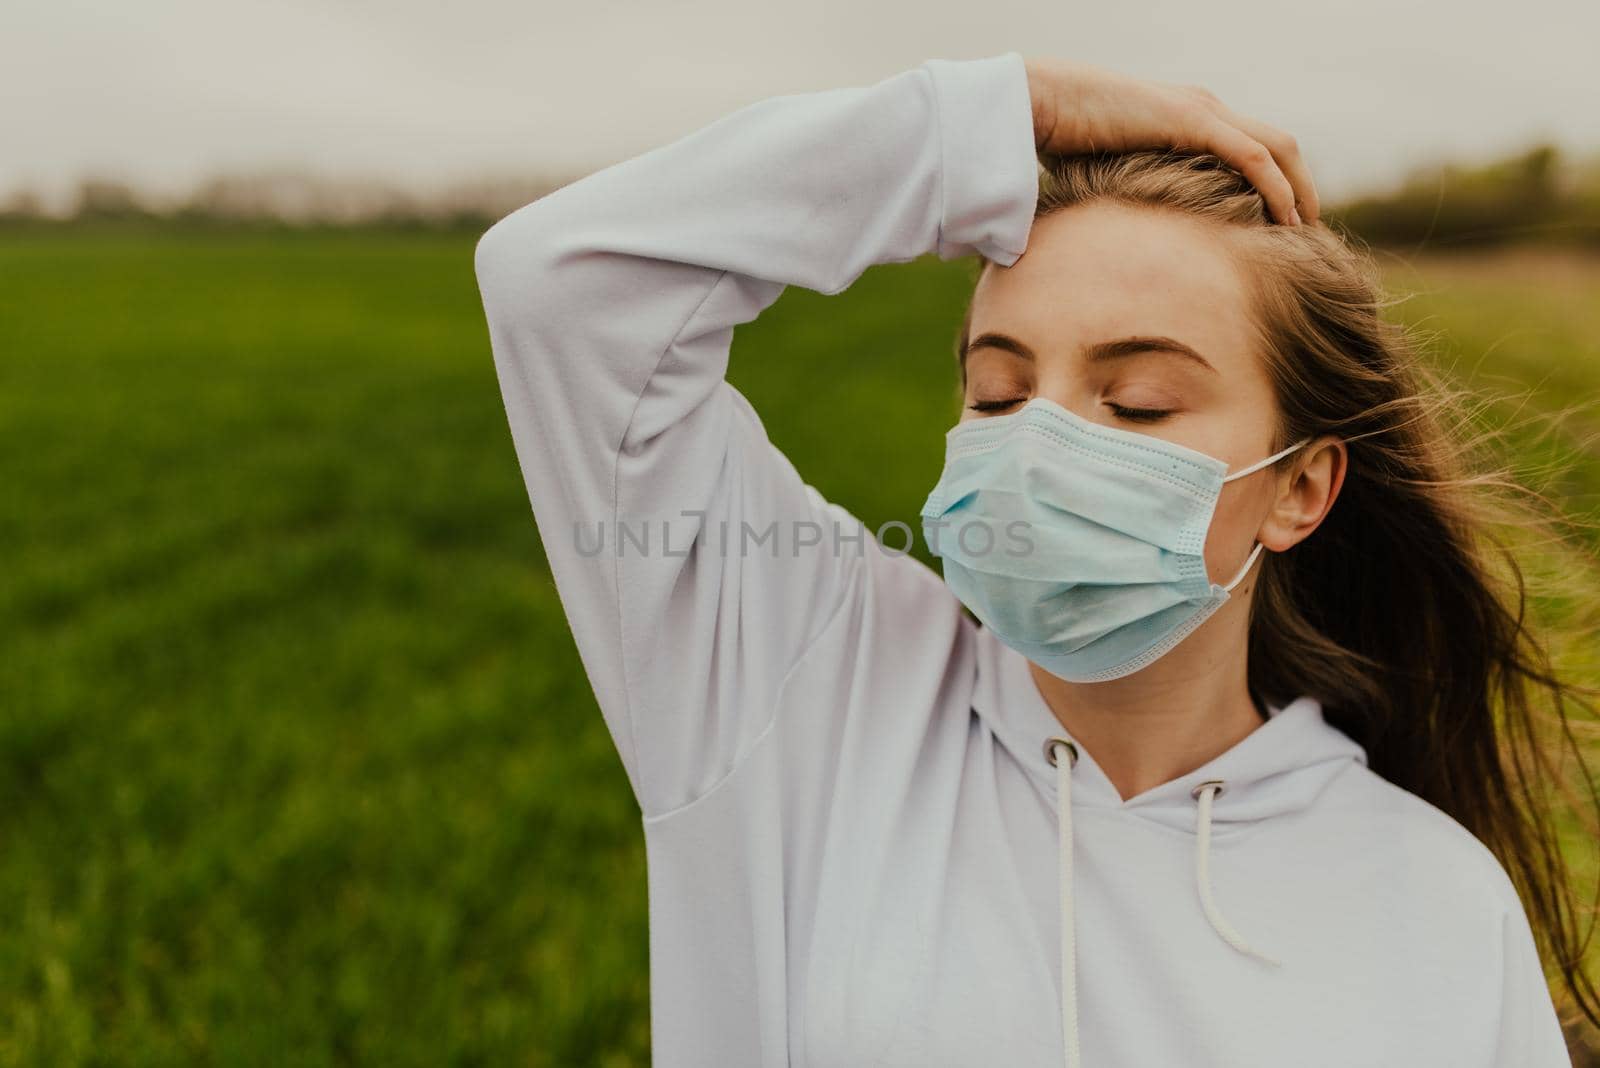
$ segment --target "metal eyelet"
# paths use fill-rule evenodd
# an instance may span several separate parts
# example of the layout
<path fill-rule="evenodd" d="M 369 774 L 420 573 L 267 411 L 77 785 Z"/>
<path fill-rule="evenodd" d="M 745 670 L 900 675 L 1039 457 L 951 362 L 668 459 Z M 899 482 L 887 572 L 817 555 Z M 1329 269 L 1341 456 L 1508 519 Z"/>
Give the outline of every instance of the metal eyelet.
<path fill-rule="evenodd" d="M 1078 750 L 1074 743 L 1067 739 L 1059 737 L 1051 737 L 1046 739 L 1043 746 L 1046 759 L 1051 766 L 1057 766 L 1056 745 L 1059 744 L 1066 747 L 1069 755 L 1069 767 L 1074 767 L 1078 759 Z"/>
<path fill-rule="evenodd" d="M 1191 792 L 1191 797 L 1198 801 L 1202 792 L 1210 787 L 1216 787 L 1213 799 L 1220 798 L 1225 791 L 1226 785 L 1222 780 L 1208 780 L 1197 785 Z"/>

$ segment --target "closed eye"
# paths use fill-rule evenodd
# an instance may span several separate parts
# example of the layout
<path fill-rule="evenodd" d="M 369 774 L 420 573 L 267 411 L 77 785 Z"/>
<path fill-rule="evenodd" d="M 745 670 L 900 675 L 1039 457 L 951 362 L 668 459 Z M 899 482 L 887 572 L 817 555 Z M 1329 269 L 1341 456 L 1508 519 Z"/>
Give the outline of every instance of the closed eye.
<path fill-rule="evenodd" d="M 969 410 L 977 412 L 997 412 L 1024 403 L 1026 398 L 1016 397 L 1018 398 L 976 401 L 968 406 Z"/>
<path fill-rule="evenodd" d="M 1172 414 L 1171 410 L 1152 408 L 1145 408 L 1127 407 L 1107 402 L 1115 415 L 1119 418 L 1137 422 L 1155 422 Z"/>

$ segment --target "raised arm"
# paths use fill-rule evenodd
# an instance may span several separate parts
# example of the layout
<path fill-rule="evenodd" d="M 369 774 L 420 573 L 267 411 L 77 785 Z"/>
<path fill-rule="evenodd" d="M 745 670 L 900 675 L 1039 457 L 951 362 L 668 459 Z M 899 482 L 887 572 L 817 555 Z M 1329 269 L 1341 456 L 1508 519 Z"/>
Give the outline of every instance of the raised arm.
<path fill-rule="evenodd" d="M 769 441 L 748 402 L 724 380 L 734 326 L 755 319 L 789 284 L 837 294 L 872 264 L 908 261 L 931 251 L 946 259 L 976 252 L 1009 266 L 1026 247 L 1037 189 L 1034 123 L 1025 60 L 1015 52 L 977 60 L 932 60 L 872 85 L 774 97 L 750 104 L 672 143 L 592 174 L 509 214 L 481 236 L 474 259 L 511 432 L 550 567 L 605 719 L 644 813 L 658 814 L 695 800 L 728 773 L 767 725 L 785 672 L 840 605 L 863 558 L 851 542 L 834 552 L 833 524 L 853 533 L 855 521 L 812 491 Z"/>

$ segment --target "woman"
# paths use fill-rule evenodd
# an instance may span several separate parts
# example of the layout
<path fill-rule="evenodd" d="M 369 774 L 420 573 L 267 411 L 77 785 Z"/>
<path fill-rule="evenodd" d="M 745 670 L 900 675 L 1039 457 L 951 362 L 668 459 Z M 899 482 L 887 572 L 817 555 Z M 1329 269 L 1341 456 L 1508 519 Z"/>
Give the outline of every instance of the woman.
<path fill-rule="evenodd" d="M 1291 139 L 1203 93 L 1012 53 L 968 61 L 932 60 L 874 85 L 770 98 L 546 196 L 499 221 L 480 239 L 475 260 L 511 430 L 550 565 L 593 687 L 643 813 L 648 864 L 654 1061 L 658 1066 L 1067 1065 L 1553 1065 L 1569 1063 L 1516 875 L 1557 954 L 1576 944 L 1546 818 L 1521 815 L 1530 766 L 1499 758 L 1490 699 L 1525 693 L 1522 635 L 1472 554 L 1473 519 L 1427 479 L 1451 467 L 1398 338 L 1382 327 L 1357 262 L 1318 219 L 1317 194 Z M 723 379 L 733 332 L 795 285 L 838 294 L 869 266 L 927 254 L 984 257 L 960 350 L 966 405 L 921 519 L 945 580 L 817 494 L 769 442 L 750 404 Z M 1568 985 L 1594 1002 L 1577 964 L 1563 960 Z M 1507 738 L 1532 721 L 1513 699 Z"/>

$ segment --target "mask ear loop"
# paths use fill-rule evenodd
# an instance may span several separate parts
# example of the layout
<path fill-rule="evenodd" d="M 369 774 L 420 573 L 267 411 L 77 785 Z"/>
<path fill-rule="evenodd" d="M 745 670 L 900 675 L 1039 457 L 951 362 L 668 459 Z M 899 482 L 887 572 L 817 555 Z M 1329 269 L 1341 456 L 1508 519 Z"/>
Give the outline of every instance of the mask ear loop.
<path fill-rule="evenodd" d="M 1245 476 L 1271 464 L 1307 444 L 1311 439 L 1307 437 L 1239 471 L 1224 477 L 1221 481 L 1226 482 Z M 1222 587 L 1225 592 L 1230 592 L 1248 572 L 1264 547 L 1262 543 L 1257 542 L 1243 565 L 1231 580 Z"/>
<path fill-rule="evenodd" d="M 1237 472 L 1227 475 L 1222 479 L 1223 483 L 1245 476 L 1271 464 L 1307 444 L 1312 439 L 1307 437 Z"/>
<path fill-rule="evenodd" d="M 1257 542 L 1244 564 L 1230 581 L 1222 587 L 1225 592 L 1230 592 L 1242 579 L 1249 570 L 1264 547 L 1262 543 Z"/>

